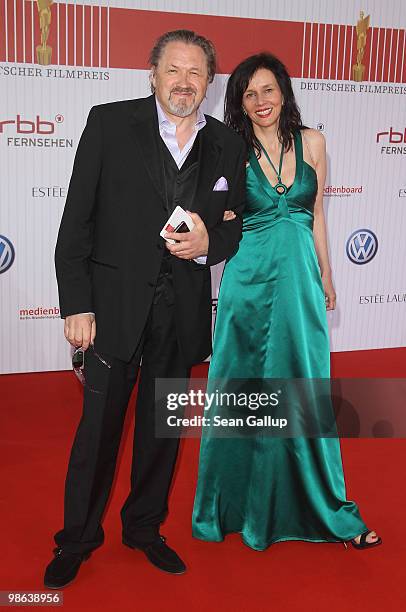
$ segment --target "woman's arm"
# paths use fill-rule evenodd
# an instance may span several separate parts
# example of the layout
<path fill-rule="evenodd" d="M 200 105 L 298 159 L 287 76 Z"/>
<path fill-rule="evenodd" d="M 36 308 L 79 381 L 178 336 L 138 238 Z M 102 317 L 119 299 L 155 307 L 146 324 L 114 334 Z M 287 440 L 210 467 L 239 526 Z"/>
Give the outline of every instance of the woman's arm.
<path fill-rule="evenodd" d="M 326 147 L 325 139 L 321 132 L 311 129 L 303 131 L 305 145 L 309 154 L 316 171 L 318 182 L 318 190 L 315 203 L 314 212 L 314 223 L 313 232 L 316 251 L 320 268 L 323 285 L 326 297 L 326 306 L 327 310 L 334 310 L 336 306 L 336 296 L 332 280 L 332 275 L 328 252 L 327 235 L 323 205 L 323 196 L 327 170 Z"/>

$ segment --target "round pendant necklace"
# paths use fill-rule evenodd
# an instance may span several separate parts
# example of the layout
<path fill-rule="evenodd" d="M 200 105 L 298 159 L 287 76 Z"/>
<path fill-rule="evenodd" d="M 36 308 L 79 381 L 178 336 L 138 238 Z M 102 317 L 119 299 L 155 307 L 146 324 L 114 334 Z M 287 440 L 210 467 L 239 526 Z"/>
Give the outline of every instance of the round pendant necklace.
<path fill-rule="evenodd" d="M 279 172 L 276 168 L 273 163 L 264 147 L 259 143 L 261 148 L 277 177 L 277 182 L 275 186 L 272 186 L 279 195 L 283 195 L 288 191 L 287 186 L 283 183 L 281 179 L 281 175 L 283 159 L 283 145 L 282 143 L 279 165 Z"/>

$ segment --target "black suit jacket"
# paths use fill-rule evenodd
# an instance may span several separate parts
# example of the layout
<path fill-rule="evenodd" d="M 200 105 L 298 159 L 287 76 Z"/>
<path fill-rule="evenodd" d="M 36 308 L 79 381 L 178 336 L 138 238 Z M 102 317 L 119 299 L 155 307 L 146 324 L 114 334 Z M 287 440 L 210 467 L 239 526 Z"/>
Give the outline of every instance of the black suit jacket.
<path fill-rule="evenodd" d="M 161 264 L 164 242 L 159 233 L 167 219 L 162 155 L 160 151 L 158 122 L 154 95 L 144 99 L 128 100 L 92 107 L 78 147 L 56 247 L 55 260 L 60 302 L 61 317 L 91 311 L 96 315 L 97 330 L 95 346 L 98 351 L 128 361 L 134 352 L 146 322 Z M 186 206 L 201 216 L 209 232 L 209 249 L 206 266 L 172 257 L 177 334 L 186 362 L 191 365 L 205 359 L 211 353 L 211 285 L 210 266 L 227 258 L 237 250 L 242 228 L 241 216 L 245 192 L 245 146 L 241 138 L 213 117 L 206 116 L 207 123 L 200 133 L 199 169 L 193 201 Z M 213 191 L 214 184 L 222 175 L 228 180 L 229 191 Z M 234 221 L 222 222 L 225 209 L 234 209 L 238 216 Z"/>

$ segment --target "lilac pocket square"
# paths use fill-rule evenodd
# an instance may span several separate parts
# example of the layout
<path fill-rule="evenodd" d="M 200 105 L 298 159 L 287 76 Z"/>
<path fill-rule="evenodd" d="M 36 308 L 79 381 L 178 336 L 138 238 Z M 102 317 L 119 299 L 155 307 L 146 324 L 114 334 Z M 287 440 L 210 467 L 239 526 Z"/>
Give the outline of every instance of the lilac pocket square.
<path fill-rule="evenodd" d="M 228 184 L 226 178 L 222 176 L 217 181 L 214 186 L 213 191 L 228 191 Z"/>

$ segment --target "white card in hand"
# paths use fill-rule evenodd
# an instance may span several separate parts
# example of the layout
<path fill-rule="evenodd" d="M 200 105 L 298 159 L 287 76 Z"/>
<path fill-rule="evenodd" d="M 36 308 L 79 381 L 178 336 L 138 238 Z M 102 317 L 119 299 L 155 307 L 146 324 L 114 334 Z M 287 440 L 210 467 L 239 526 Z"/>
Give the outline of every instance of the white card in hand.
<path fill-rule="evenodd" d="M 168 242 L 172 244 L 176 244 L 176 240 L 165 238 L 165 232 L 176 232 L 178 227 L 183 223 L 186 224 L 190 232 L 194 227 L 194 223 L 192 219 L 188 213 L 184 209 L 177 205 L 176 207 L 161 231 L 160 236 L 164 238 Z"/>

